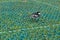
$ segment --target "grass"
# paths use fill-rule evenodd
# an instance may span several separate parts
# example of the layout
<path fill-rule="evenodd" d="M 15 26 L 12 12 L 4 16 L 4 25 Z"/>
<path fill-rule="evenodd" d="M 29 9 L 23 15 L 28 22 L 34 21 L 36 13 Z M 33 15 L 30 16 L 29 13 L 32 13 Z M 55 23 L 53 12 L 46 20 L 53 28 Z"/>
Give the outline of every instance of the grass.
<path fill-rule="evenodd" d="M 44 1 L 40 0 L 41 1 L 37 0 L 38 1 L 32 0 L 34 1 L 30 0 L 29 2 L 29 0 L 26 2 L 22 2 L 22 0 L 18 1 L 11 1 L 7 0 L 9 1 L 5 0 L 6 1 L 1 0 L 0 3 L 0 34 L 1 40 L 60 40 L 60 10 L 59 6 L 60 8 L 59 1 L 60 0 L 55 1 L 57 0 L 50 0 L 52 1 L 45 0 L 47 1 L 42 0 Z M 37 23 L 36 21 L 31 19 L 30 16 L 33 12 L 37 12 L 35 11 L 40 11 L 41 12 L 41 16 L 38 21 Z M 56 3 L 58 4 L 55 4 Z"/>

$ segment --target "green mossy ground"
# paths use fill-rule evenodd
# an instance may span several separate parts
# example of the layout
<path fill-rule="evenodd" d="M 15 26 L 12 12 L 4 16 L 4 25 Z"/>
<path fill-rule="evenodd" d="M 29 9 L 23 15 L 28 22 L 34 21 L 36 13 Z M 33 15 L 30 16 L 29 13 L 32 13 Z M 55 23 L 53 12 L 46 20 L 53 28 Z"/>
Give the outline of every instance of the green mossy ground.
<path fill-rule="evenodd" d="M 25 3 L 24 0 L 16 0 L 18 1 L 14 0 L 16 1 L 12 0 L 13 1 L 9 0 L 11 1 L 7 0 L 3 1 L 4 0 L 0 0 L 0 35 L 1 39 L 0 40 L 60 40 L 60 7 L 59 9 L 60 5 L 59 6 L 60 2 L 59 0 L 45 0 L 47 1 L 41 0 L 32 0 L 34 1 L 30 0 L 25 0 Z M 36 21 L 31 19 L 30 16 L 33 12 L 36 12 L 39 11 L 41 12 L 41 16 L 40 16 L 38 21 L 36 23 Z"/>

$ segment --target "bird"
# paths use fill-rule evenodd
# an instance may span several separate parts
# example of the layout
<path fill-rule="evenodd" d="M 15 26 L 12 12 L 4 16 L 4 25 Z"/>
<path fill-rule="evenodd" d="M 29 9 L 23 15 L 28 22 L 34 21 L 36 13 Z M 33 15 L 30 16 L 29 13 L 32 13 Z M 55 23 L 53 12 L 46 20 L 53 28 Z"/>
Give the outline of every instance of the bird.
<path fill-rule="evenodd" d="M 31 18 L 35 19 L 38 18 L 39 18 L 39 17 L 41 13 L 39 12 L 34 12 L 36 13 L 32 13 Z"/>

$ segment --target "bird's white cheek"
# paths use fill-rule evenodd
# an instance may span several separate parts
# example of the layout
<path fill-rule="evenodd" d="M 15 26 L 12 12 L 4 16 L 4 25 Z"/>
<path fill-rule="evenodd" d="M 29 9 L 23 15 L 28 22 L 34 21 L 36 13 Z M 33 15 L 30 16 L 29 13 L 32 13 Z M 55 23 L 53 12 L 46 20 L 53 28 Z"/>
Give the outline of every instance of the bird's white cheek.
<path fill-rule="evenodd" d="M 42 13 L 37 13 L 40 14 Z"/>

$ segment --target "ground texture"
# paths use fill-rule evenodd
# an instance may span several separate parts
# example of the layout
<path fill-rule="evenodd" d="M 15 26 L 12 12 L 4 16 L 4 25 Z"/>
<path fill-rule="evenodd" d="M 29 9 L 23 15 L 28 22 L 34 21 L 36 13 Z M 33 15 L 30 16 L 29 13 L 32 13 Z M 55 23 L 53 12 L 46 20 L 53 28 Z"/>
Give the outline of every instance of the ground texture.
<path fill-rule="evenodd" d="M 0 40 L 60 40 L 60 0 L 0 0 Z M 37 12 L 35 11 L 40 11 L 41 12 L 41 16 L 40 16 L 38 21 L 36 23 L 36 21 L 31 19 L 30 16 L 33 12 Z"/>

